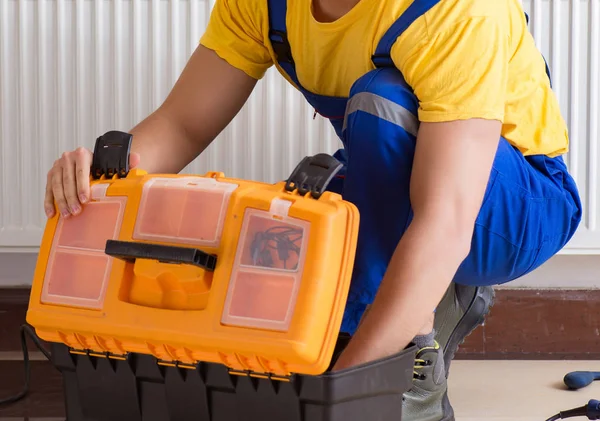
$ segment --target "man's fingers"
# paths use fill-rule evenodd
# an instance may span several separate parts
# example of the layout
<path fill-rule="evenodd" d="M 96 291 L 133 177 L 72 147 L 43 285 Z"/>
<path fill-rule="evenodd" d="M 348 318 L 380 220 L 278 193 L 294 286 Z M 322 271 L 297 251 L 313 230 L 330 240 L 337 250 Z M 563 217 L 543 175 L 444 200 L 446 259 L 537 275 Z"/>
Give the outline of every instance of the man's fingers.
<path fill-rule="evenodd" d="M 63 156 L 62 161 L 63 190 L 69 211 L 71 214 L 75 215 L 80 212 L 81 208 L 77 194 L 77 187 L 75 169 L 75 163 L 73 153 L 66 152 Z"/>
<path fill-rule="evenodd" d="M 52 217 L 56 213 L 55 208 L 55 204 L 62 216 L 66 217 L 79 214 L 82 209 L 82 204 L 90 200 L 90 183 L 89 178 L 91 161 L 93 156 L 92 152 L 84 148 L 79 148 L 71 152 L 65 152 L 59 160 L 55 161 L 53 168 L 48 172 L 44 203 L 44 209 L 47 216 Z"/>
<path fill-rule="evenodd" d="M 90 182 L 89 177 L 92 158 L 92 153 L 84 148 L 78 148 L 75 152 L 75 169 L 77 192 L 79 202 L 82 204 L 86 203 L 90 197 Z"/>
<path fill-rule="evenodd" d="M 54 198 L 52 190 L 52 180 L 53 174 L 52 170 L 48 172 L 45 192 L 44 205 L 44 209 L 47 216 L 49 219 L 55 215 L 55 211 Z"/>
<path fill-rule="evenodd" d="M 61 166 L 57 165 L 53 171 L 52 180 L 51 179 L 52 192 L 57 205 L 59 211 L 63 217 L 68 217 L 70 213 L 63 189 L 63 170 Z"/>

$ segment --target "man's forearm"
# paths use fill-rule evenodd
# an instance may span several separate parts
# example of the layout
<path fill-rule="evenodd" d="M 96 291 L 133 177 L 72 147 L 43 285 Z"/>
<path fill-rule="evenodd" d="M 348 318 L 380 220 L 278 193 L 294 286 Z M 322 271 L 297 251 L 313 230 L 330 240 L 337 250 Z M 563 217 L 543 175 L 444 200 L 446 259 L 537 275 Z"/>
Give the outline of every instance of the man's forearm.
<path fill-rule="evenodd" d="M 449 226 L 447 220 L 441 218 L 437 220 L 423 218 L 414 220 L 405 233 L 392 258 L 373 304 L 363 321 L 354 338 L 356 346 L 371 354 L 362 357 L 366 360 L 376 359 L 399 351 L 407 346 L 419 332 L 439 303 L 459 266 L 469 252 L 470 240 L 472 233 L 472 227 Z M 360 343 L 368 343 L 370 346 L 360 347 Z"/>
<path fill-rule="evenodd" d="M 257 82 L 256 80 L 230 65 L 211 50 L 199 45 L 190 59 L 181 75 L 161 107 L 130 131 L 134 136 L 132 151 L 140 154 L 139 167 L 151 173 L 178 173 L 208 147 L 224 128 L 229 124 L 245 103 Z"/>
<path fill-rule="evenodd" d="M 479 213 L 487 186 L 500 135 L 502 123 L 496 120 L 471 119 L 439 123 L 422 123 L 419 128 L 410 183 L 410 200 L 415 217 L 400 241 L 391 260 L 374 302 L 336 368 L 342 368 L 385 357 L 401 350 L 421 332 L 446 291 L 460 265 L 469 253 L 476 219 Z"/>
<path fill-rule="evenodd" d="M 133 139 L 132 152 L 140 154 L 140 162 L 138 167 L 150 173 L 178 173 L 200 154 L 210 143 L 210 139 L 200 140 L 191 138 L 182 126 L 161 109 L 159 109 L 132 129 Z"/>

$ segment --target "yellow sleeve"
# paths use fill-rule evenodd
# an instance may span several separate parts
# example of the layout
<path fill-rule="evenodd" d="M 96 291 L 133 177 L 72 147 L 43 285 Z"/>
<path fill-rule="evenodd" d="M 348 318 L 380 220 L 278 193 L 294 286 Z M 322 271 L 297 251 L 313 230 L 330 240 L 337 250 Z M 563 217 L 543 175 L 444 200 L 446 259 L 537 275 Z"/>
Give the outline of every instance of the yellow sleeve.
<path fill-rule="evenodd" d="M 207 28 L 200 42 L 205 47 L 215 51 L 219 56 L 233 66 L 243 71 L 253 78 L 258 79 L 262 78 L 267 70 L 273 63 L 269 50 L 265 44 L 266 35 L 268 30 L 268 18 L 265 1 L 247 0 L 217 0 L 213 7 Z"/>
<path fill-rule="evenodd" d="M 392 51 L 394 61 L 420 101 L 419 118 L 421 122 L 441 122 L 474 118 L 490 119 L 503 121 L 505 109 L 509 56 L 509 43 L 508 34 L 499 20 L 494 17 L 468 17 L 437 33 L 429 33 L 426 42 L 420 43 L 412 51 L 398 48 Z"/>

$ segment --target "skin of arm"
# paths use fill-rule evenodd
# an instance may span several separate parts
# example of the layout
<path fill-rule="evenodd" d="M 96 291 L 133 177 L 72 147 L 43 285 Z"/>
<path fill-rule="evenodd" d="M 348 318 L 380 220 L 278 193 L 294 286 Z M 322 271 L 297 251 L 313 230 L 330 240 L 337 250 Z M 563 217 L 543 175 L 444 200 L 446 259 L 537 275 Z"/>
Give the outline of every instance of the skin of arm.
<path fill-rule="evenodd" d="M 164 103 L 151 115 L 130 131 L 134 136 L 132 150 L 140 155 L 140 166 L 151 173 L 178 173 L 209 146 L 216 137 L 232 120 L 244 105 L 255 86 L 257 81 L 220 58 L 215 52 L 200 45 L 193 54 Z"/>
<path fill-rule="evenodd" d="M 469 253 L 475 222 L 483 200 L 500 137 L 502 122 L 494 120 L 473 119 L 440 123 L 422 123 L 417 138 L 414 162 L 411 179 L 410 196 L 414 214 L 414 219 L 399 243 L 373 303 L 346 349 L 337 361 L 334 370 L 340 370 L 396 354 L 405 348 L 431 319 L 433 313 L 451 282 L 459 266 Z"/>

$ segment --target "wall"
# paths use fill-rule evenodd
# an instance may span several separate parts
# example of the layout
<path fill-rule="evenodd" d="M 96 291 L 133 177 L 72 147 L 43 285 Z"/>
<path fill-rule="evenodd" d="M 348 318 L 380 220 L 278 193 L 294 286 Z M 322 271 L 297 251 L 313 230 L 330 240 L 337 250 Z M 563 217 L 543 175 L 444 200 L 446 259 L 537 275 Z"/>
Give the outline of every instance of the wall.
<path fill-rule="evenodd" d="M 96 136 L 110 129 L 127 130 L 147 115 L 161 103 L 196 45 L 206 24 L 213 3 L 208 0 L 50 0 L 46 1 L 2 0 L 0 4 L 0 167 L 0 286 L 29 283 L 44 223 L 42 204 L 46 172 L 61 152 L 81 145 L 92 147 Z M 545 287 L 568 286 L 598 287 L 600 282 L 593 275 L 600 267 L 600 214 L 597 201 L 600 190 L 598 179 L 600 96 L 599 73 L 600 28 L 589 23 L 600 20 L 600 0 L 528 0 L 523 3 L 531 18 L 531 31 L 552 69 L 555 89 L 571 132 L 572 150 L 565 158 L 580 187 L 585 211 L 583 225 L 565 252 L 573 255 L 557 257 L 533 274 L 513 284 Z M 339 144 L 327 122 L 319 117 L 313 120 L 312 111 L 298 94 L 273 71 L 269 71 L 243 110 L 207 151 L 187 168 L 185 172 L 202 173 L 209 170 L 220 170 L 231 176 L 269 181 L 281 180 L 303 156 L 322 151 L 333 152 Z"/>

